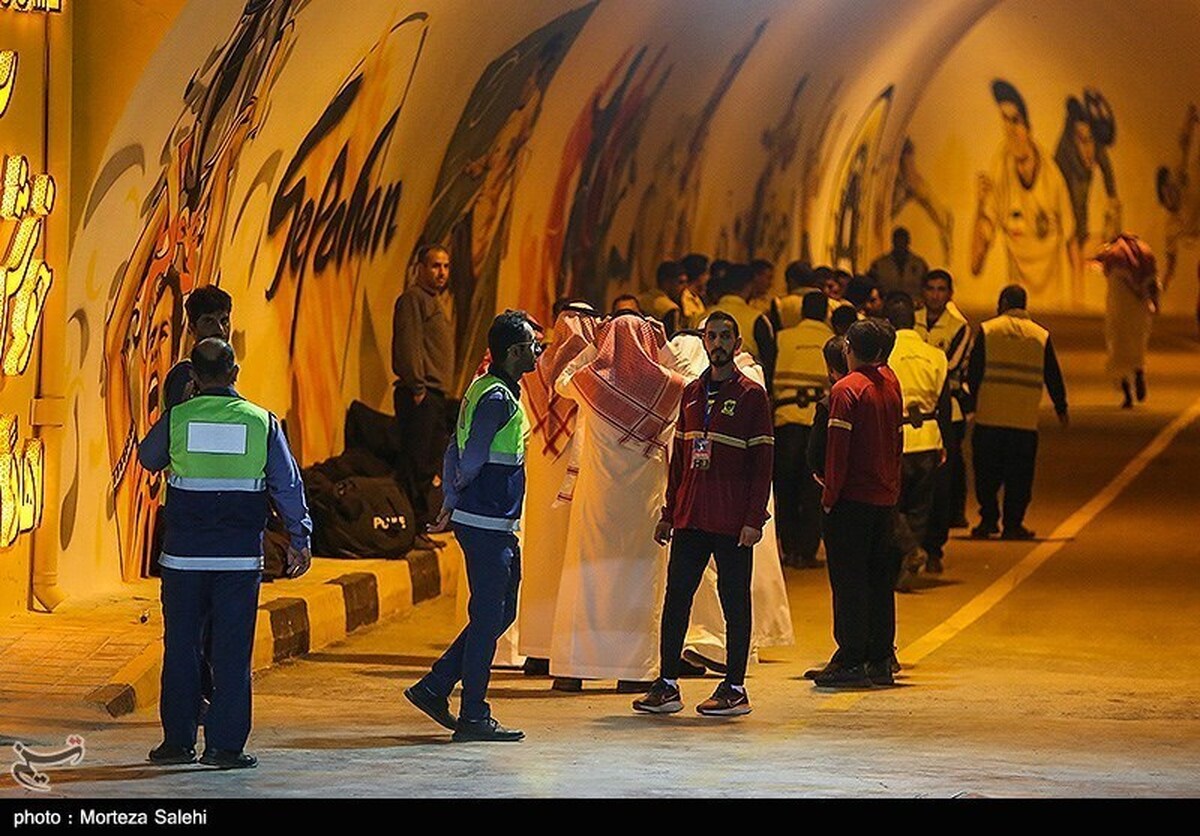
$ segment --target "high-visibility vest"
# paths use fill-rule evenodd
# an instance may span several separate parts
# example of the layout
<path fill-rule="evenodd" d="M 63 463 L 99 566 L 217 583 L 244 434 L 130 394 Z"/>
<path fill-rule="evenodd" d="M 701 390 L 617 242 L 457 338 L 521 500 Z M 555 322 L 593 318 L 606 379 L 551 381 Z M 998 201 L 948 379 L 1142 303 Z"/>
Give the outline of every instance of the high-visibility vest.
<path fill-rule="evenodd" d="M 460 456 L 465 451 L 477 407 L 484 397 L 495 391 L 501 391 L 514 408 L 512 416 L 493 436 L 484 469 L 497 467 L 511 469 L 524 467 L 526 450 L 531 429 L 531 424 L 519 399 L 499 377 L 487 373 L 474 381 L 465 393 L 456 426 L 455 441 Z M 511 514 L 501 516 L 491 513 L 481 513 L 484 509 L 473 504 L 471 499 L 482 499 L 464 494 L 451 515 L 451 521 L 478 528 L 502 531 L 515 531 L 519 528 L 520 501 L 510 503 Z M 489 480 L 479 478 L 480 485 Z"/>
<path fill-rule="evenodd" d="M 738 324 L 743 348 L 757 360 L 762 360 L 754 335 L 754 324 L 761 313 L 742 298 L 734 294 L 726 294 L 719 299 L 709 312 L 720 310 L 732 315 Z"/>
<path fill-rule="evenodd" d="M 707 311 L 703 301 L 690 288 L 686 287 L 682 290 L 680 302 L 681 313 L 680 330 L 699 328 L 701 323 L 706 317 Z"/>
<path fill-rule="evenodd" d="M 809 319 L 782 330 L 777 337 L 778 352 L 772 382 L 772 392 L 775 404 L 774 425 L 796 424 L 809 426 L 813 424 L 816 403 L 825 395 L 830 385 L 822 348 L 832 335 L 831 329 L 822 321 Z"/>
<path fill-rule="evenodd" d="M 262 536 L 267 520 L 266 468 L 270 412 L 237 396 L 199 395 L 168 410 L 170 470 L 167 481 L 166 530 L 160 563 L 167 568 L 234 571 L 262 569 Z"/>
<path fill-rule="evenodd" d="M 941 449 L 943 444 L 936 413 L 939 398 L 946 383 L 948 366 L 945 354 L 927 343 L 914 329 L 898 329 L 896 333 L 896 342 L 887 362 L 900 383 L 904 409 L 904 454 Z"/>
<path fill-rule="evenodd" d="M 977 397 L 976 423 L 982 425 L 1037 430 L 1038 410 L 1043 390 L 1045 349 L 1049 336 L 1048 331 L 1031 320 L 1025 310 L 1015 309 L 982 323 L 981 331 L 984 342 L 985 368 Z"/>
<path fill-rule="evenodd" d="M 783 296 L 777 297 L 774 301 L 775 314 L 772 318 L 779 330 L 796 326 L 802 321 L 802 306 L 804 298 L 810 293 L 819 293 L 824 295 L 822 291 L 816 288 L 804 287 Z M 826 323 L 833 310 L 838 304 L 835 300 L 827 299 L 827 306 Z"/>
<path fill-rule="evenodd" d="M 948 365 L 948 375 L 952 397 L 952 422 L 960 422 L 965 418 L 958 399 L 964 394 L 967 360 L 969 356 L 971 339 L 969 322 L 956 306 L 950 303 L 936 321 L 931 329 L 928 324 L 928 312 L 924 307 L 916 312 L 916 321 L 915 330 L 931 345 L 946 353 Z M 950 352 L 951 346 L 958 334 L 965 330 L 952 355 Z"/>

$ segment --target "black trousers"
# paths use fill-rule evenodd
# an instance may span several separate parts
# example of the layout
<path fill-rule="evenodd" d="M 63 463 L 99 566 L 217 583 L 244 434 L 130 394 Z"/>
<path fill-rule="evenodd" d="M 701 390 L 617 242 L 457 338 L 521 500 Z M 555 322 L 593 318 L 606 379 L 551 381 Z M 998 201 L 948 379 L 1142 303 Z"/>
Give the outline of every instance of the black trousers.
<path fill-rule="evenodd" d="M 798 424 L 784 424 L 775 429 L 775 454 L 774 477 L 776 524 L 784 564 L 793 565 L 800 559 L 814 560 L 821 538 L 821 489 L 814 479 L 807 463 L 807 449 L 812 427 Z"/>
<path fill-rule="evenodd" d="M 727 683 L 740 686 L 744 684 L 751 639 L 751 607 L 752 547 L 738 547 L 736 537 L 693 530 L 675 531 L 671 545 L 660 641 L 660 675 L 666 679 L 677 679 L 693 601 L 710 558 L 716 559 L 718 593 L 726 624 Z"/>
<path fill-rule="evenodd" d="M 251 727 L 251 664 L 261 575 L 260 571 L 188 571 L 162 568 L 161 593 L 164 628 L 164 651 L 160 698 L 160 715 L 166 744 L 195 746 L 201 694 L 201 666 L 211 660 L 213 684 L 212 701 L 205 724 L 205 741 L 208 748 L 241 752 Z M 207 659 L 202 652 L 204 626 L 209 625 L 211 646 Z"/>
<path fill-rule="evenodd" d="M 926 539 L 934 500 L 935 479 L 939 468 L 940 452 L 935 450 L 904 454 L 902 458 L 901 491 L 895 518 L 895 544 L 901 555 L 906 555 L 923 545 Z"/>
<path fill-rule="evenodd" d="M 450 421 L 448 417 L 449 405 L 445 395 L 435 390 L 426 390 L 426 395 L 419 404 L 415 402 L 411 390 L 397 386 L 394 390 L 394 405 L 399 428 L 400 448 L 396 469 L 398 480 L 408 494 L 412 503 L 419 531 L 435 519 L 440 507 L 433 496 L 435 478 L 440 473 L 444 454 L 450 439 L 449 431 Z"/>
<path fill-rule="evenodd" d="M 972 438 L 976 497 L 980 505 L 981 522 L 995 526 L 1001 520 L 1001 510 L 998 501 L 998 493 L 1003 487 L 1003 525 L 1007 528 L 1022 525 L 1031 497 L 1038 443 L 1038 431 L 981 425 L 976 424 Z"/>
<path fill-rule="evenodd" d="M 943 554 L 952 522 L 962 518 L 965 513 L 965 466 L 962 455 L 962 445 L 965 434 L 965 422 L 953 423 L 949 438 L 945 439 L 947 460 L 934 474 L 933 500 L 923 545 L 929 555 L 940 558 Z"/>
<path fill-rule="evenodd" d="M 889 660 L 893 651 L 895 636 L 895 609 L 894 586 L 899 569 L 899 554 L 891 545 L 893 508 L 862 503 L 843 499 L 834 506 L 825 518 L 825 542 L 833 604 L 834 637 L 838 647 L 835 658 L 845 666 Z"/>

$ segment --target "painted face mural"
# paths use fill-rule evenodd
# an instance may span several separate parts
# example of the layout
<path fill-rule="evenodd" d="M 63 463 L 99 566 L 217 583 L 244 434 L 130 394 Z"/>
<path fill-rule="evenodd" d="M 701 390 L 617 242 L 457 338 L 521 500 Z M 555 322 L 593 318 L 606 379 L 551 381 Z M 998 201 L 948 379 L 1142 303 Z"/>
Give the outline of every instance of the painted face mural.
<path fill-rule="evenodd" d="M 595 8 L 594 2 L 559 17 L 528 36 L 489 65 L 474 88 L 448 146 L 439 174 L 428 216 L 418 244 L 437 244 L 447 247 L 451 255 L 450 288 L 458 337 L 456 348 L 460 373 L 454 388 L 460 394 L 469 382 L 474 359 L 481 357 L 486 349 L 486 331 L 495 310 L 499 267 L 508 241 L 513 195 L 528 160 L 528 143 L 537 123 L 545 93 L 561 61 Z"/>

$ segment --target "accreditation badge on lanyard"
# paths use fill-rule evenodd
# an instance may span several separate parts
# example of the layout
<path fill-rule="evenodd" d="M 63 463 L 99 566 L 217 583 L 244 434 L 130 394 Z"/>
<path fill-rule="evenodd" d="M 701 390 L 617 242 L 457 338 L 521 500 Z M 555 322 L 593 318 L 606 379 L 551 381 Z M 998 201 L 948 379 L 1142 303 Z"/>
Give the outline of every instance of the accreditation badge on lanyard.
<path fill-rule="evenodd" d="M 712 440 L 708 438 L 708 434 L 712 408 L 716 393 L 710 399 L 706 390 L 704 421 L 704 437 L 693 439 L 691 462 L 691 468 L 699 470 L 708 470 L 711 464 L 712 454 Z"/>

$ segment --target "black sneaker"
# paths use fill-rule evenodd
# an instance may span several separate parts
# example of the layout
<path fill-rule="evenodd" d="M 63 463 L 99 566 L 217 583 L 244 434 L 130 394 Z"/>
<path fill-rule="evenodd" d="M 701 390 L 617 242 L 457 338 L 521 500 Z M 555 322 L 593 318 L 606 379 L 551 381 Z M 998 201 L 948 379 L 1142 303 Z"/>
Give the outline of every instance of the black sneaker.
<path fill-rule="evenodd" d="M 164 742 L 148 753 L 148 762 L 157 765 L 175 765 L 190 764 L 196 762 L 196 753 L 194 747 L 169 744 Z"/>
<path fill-rule="evenodd" d="M 818 677 L 828 673 L 832 673 L 841 667 L 839 662 L 831 660 L 823 667 L 807 669 L 804 673 L 802 677 L 809 680 L 813 680 Z"/>
<path fill-rule="evenodd" d="M 727 665 L 704 655 L 692 649 L 686 649 L 682 655 L 683 659 L 692 664 L 701 666 L 708 670 L 723 674 L 727 672 Z"/>
<path fill-rule="evenodd" d="M 452 737 L 453 742 L 514 742 L 522 740 L 525 736 L 523 731 L 503 727 L 498 721 L 491 717 L 478 721 L 466 720 L 460 717 L 457 721 L 457 727 Z"/>
<path fill-rule="evenodd" d="M 1035 539 L 1036 536 L 1035 532 L 1021 525 L 1017 525 L 1009 527 L 1007 525 L 1001 535 L 1001 540 L 1013 540 L 1026 541 Z"/>
<path fill-rule="evenodd" d="M 863 689 L 869 689 L 872 685 L 864 664 L 846 667 L 840 666 L 834 671 L 817 676 L 814 680 L 814 684 L 817 688 L 842 690 Z"/>
<path fill-rule="evenodd" d="M 982 522 L 970 530 L 970 537 L 973 539 L 986 539 L 1001 532 L 998 525 L 994 523 Z"/>
<path fill-rule="evenodd" d="M 422 683 L 419 682 L 404 690 L 404 695 L 413 705 L 444 728 L 453 731 L 457 729 L 457 721 L 449 709 L 449 702 L 447 698 L 440 697 Z"/>
<path fill-rule="evenodd" d="M 532 657 L 527 657 L 524 662 L 522 667 L 523 673 L 527 676 L 538 676 L 543 677 L 549 675 L 549 659 Z"/>
<path fill-rule="evenodd" d="M 891 658 L 878 662 L 868 662 L 865 667 L 868 679 L 873 686 L 891 686 L 895 684 L 891 663 Z"/>
<path fill-rule="evenodd" d="M 679 678 L 703 678 L 707 673 L 707 668 L 702 664 L 694 664 L 686 658 L 687 652 L 685 651 L 679 662 L 678 672 Z"/>
<path fill-rule="evenodd" d="M 644 696 L 633 701 L 632 706 L 635 711 L 660 714 L 673 713 L 682 710 L 683 706 L 679 689 L 669 684 L 660 677 L 654 681 L 649 690 Z"/>
<path fill-rule="evenodd" d="M 203 765 L 213 766 L 222 769 L 242 769 L 255 768 L 258 762 L 256 757 L 247 753 L 219 749 L 207 748 L 199 761 Z"/>
<path fill-rule="evenodd" d="M 722 682 L 718 686 L 711 697 L 697 706 L 697 712 L 706 716 L 737 716 L 749 714 L 752 709 L 747 695 L 744 691 L 739 691 L 729 684 Z"/>

